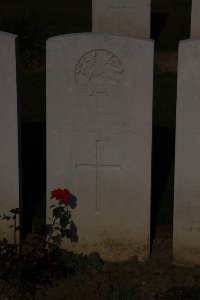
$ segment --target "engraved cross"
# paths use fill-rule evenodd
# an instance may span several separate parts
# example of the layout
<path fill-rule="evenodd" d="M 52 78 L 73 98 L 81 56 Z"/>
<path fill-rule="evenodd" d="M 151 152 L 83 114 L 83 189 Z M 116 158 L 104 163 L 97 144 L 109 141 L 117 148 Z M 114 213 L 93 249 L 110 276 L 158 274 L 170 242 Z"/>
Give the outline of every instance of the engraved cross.
<path fill-rule="evenodd" d="M 101 163 L 101 140 L 95 140 L 96 144 L 96 160 L 95 164 L 76 164 L 76 168 L 95 168 L 96 170 L 96 196 L 95 209 L 96 213 L 100 212 L 100 187 L 101 169 L 104 168 L 110 168 L 118 170 L 122 169 L 120 165 L 104 164 Z"/>
<path fill-rule="evenodd" d="M 135 8 L 133 3 L 130 4 L 130 2 L 136 1 L 134 0 L 127 0 L 129 1 L 125 0 L 114 0 L 117 1 L 117 4 L 109 7 L 111 9 L 115 9 L 119 10 L 119 32 L 121 32 L 122 22 L 122 13 L 124 9 L 128 10 L 133 9 Z"/>

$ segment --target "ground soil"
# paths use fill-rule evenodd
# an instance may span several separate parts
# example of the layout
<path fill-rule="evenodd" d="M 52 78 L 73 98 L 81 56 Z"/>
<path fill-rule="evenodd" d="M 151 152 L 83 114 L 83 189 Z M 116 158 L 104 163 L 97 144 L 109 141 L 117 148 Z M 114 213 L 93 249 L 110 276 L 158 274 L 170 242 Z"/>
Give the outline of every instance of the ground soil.
<path fill-rule="evenodd" d="M 175 287 L 180 290 L 200 287 L 200 267 L 188 266 L 176 266 L 172 260 L 172 229 L 160 226 L 156 231 L 156 237 L 153 243 L 151 255 L 149 260 L 145 262 L 138 262 L 136 258 L 130 261 L 118 263 L 101 262 L 98 268 L 95 268 L 86 273 L 80 274 L 54 281 L 52 285 L 47 286 L 39 285 L 36 286 L 36 294 L 33 296 L 27 292 L 21 294 L 14 284 L 10 285 L 2 281 L 0 283 L 0 300 L 21 299 L 28 299 L 45 300 L 49 299 L 56 300 L 75 300 L 86 299 L 99 300 L 114 299 L 133 300 L 176 299 L 199 300 L 200 296 L 172 297 L 165 298 L 166 292 Z M 133 290 L 135 294 L 133 295 Z"/>
<path fill-rule="evenodd" d="M 159 227 L 153 245 L 150 259 L 146 262 L 141 263 L 136 260 L 128 262 L 112 264 L 113 263 L 104 263 L 99 271 L 95 271 L 91 274 L 81 280 L 80 278 L 74 278 L 68 281 L 60 281 L 57 286 L 48 289 L 46 296 L 42 299 L 57 299 L 59 290 L 61 293 L 63 298 L 58 299 L 62 299 L 107 299 L 110 294 L 111 299 L 120 299 L 118 291 L 121 290 L 129 290 L 134 289 L 139 297 L 139 299 L 154 299 L 171 288 L 176 287 L 187 287 L 200 286 L 200 268 L 192 267 L 175 266 L 172 262 L 172 229 L 164 227 Z M 122 299 L 132 299 L 124 296 Z"/>

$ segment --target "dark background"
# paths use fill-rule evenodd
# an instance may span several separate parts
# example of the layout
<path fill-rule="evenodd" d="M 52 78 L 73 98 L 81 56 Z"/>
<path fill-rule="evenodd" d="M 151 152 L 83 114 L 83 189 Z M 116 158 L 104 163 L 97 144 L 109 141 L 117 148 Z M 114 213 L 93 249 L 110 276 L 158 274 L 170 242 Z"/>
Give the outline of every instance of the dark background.
<path fill-rule="evenodd" d="M 38 225 L 45 221 L 45 176 L 46 162 L 45 154 L 46 150 L 45 121 L 46 117 L 45 112 L 45 46 L 47 38 L 56 35 L 79 32 L 90 32 L 92 23 L 91 0 L 2 0 L 0 4 L 0 30 L 17 34 L 19 38 L 19 88 L 20 124 L 22 148 L 22 196 L 23 222 L 26 234 Z M 152 238 L 156 231 L 156 225 L 160 225 L 172 227 L 173 214 L 174 155 L 175 137 L 176 97 L 176 86 L 177 74 L 176 69 L 178 45 L 179 41 L 188 38 L 190 33 L 191 0 L 152 0 L 151 29 L 151 38 L 155 40 L 154 98 L 153 115 L 152 175 Z M 161 69 L 159 57 L 165 55 L 166 70 Z M 167 68 L 168 63 L 172 64 L 173 68 Z M 170 57 L 176 57 L 171 62 Z"/>

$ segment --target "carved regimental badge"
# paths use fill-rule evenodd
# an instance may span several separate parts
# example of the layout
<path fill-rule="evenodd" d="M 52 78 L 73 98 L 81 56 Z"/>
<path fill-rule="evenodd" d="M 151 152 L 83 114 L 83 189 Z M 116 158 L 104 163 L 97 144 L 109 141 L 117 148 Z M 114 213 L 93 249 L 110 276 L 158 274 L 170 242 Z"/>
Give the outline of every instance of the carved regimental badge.
<path fill-rule="evenodd" d="M 83 55 L 79 60 L 76 65 L 75 71 L 75 75 L 76 81 L 80 89 L 84 90 L 87 94 L 92 96 L 96 93 L 104 93 L 108 94 L 119 86 L 120 86 L 122 80 L 123 66 L 120 60 L 116 55 L 109 51 L 100 49 L 96 49 L 91 51 L 90 51 Z"/>

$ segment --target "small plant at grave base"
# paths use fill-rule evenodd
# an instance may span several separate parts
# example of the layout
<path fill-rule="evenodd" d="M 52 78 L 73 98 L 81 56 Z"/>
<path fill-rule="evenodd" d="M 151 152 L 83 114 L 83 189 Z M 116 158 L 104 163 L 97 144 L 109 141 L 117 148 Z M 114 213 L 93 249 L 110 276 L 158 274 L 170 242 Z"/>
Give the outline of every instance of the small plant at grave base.
<path fill-rule="evenodd" d="M 68 189 L 58 189 L 51 192 L 51 199 L 55 198 L 59 202 L 55 205 L 51 205 L 52 211 L 52 224 L 43 225 L 38 231 L 31 236 L 30 241 L 25 241 L 21 246 L 19 252 L 19 246 L 17 243 L 16 233 L 20 228 L 17 224 L 17 216 L 19 213 L 19 209 L 13 209 L 10 211 L 11 215 L 4 215 L 1 219 L 12 223 L 9 227 L 13 229 L 14 235 L 13 243 L 9 243 L 4 237 L 0 242 L 0 278 L 9 282 L 18 281 L 20 284 L 20 293 L 24 291 L 25 287 L 30 291 L 35 292 L 35 288 L 36 284 L 49 284 L 52 280 L 61 276 L 67 276 L 72 275 L 74 270 L 68 265 L 60 265 L 58 259 L 62 251 L 60 248 L 61 241 L 65 238 L 69 238 L 73 241 L 78 241 L 77 229 L 72 219 L 72 215 L 70 209 L 75 209 L 77 200 L 75 196 L 70 193 Z M 21 290 L 23 286 L 23 291 Z"/>
<path fill-rule="evenodd" d="M 19 229 L 16 220 L 20 210 L 16 209 L 10 211 L 11 215 L 9 216 L 4 215 L 3 219 L 13 223 L 9 226 L 14 230 L 14 241 L 11 245 L 4 237 L 0 242 L 0 280 L 4 280 L 21 295 L 29 293 L 35 294 L 36 290 L 36 286 L 39 285 L 51 284 L 53 280 L 80 274 L 80 275 L 93 269 L 97 269 L 102 263 L 99 256 L 90 256 L 88 257 L 82 254 L 78 255 L 60 248 L 60 245 L 63 239 L 68 238 L 75 242 L 78 242 L 77 230 L 76 226 L 72 219 L 71 209 L 75 208 L 77 204 L 77 200 L 75 196 L 70 193 L 68 189 L 57 189 L 51 192 L 51 199 L 58 200 L 57 204 L 51 204 L 52 214 L 51 223 L 43 226 L 35 233 L 31 237 L 30 241 L 25 241 L 21 246 L 21 251 L 19 251 L 19 247 L 17 244 L 16 233 Z"/>
<path fill-rule="evenodd" d="M 60 189 L 60 188 L 51 192 L 51 199 L 55 199 L 58 201 L 58 205 L 54 204 L 49 207 L 52 209 L 52 214 L 53 218 L 49 220 L 51 220 L 52 224 L 47 224 L 46 229 L 46 244 L 48 248 L 54 250 L 59 248 L 63 239 L 68 237 L 71 241 L 76 242 L 78 241 L 77 230 L 76 226 L 72 218 L 70 208 L 73 209 L 77 206 L 77 200 L 75 196 L 71 194 L 68 189 Z"/>
<path fill-rule="evenodd" d="M 20 227 L 18 224 L 19 215 L 20 213 L 19 208 L 15 208 L 10 210 L 10 215 L 8 215 L 4 214 L 2 218 L 0 215 L 0 218 L 3 220 L 12 221 L 12 224 L 8 225 L 10 226 L 8 227 L 13 229 L 13 244 L 9 244 L 7 239 L 3 238 L 4 239 L 0 240 L 0 255 L 3 253 L 11 252 L 11 247 L 13 253 L 17 254 L 19 250 L 19 246 L 17 243 L 17 233 L 20 229 Z"/>

